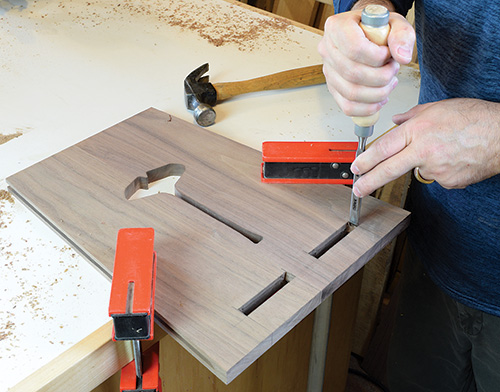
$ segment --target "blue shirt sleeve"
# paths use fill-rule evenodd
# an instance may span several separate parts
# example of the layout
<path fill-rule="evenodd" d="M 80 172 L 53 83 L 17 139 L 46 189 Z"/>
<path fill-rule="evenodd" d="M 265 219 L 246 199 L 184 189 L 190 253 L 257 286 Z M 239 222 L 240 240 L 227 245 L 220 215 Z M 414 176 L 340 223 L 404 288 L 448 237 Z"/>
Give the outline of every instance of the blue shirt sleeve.
<path fill-rule="evenodd" d="M 357 0 L 333 0 L 333 4 L 335 13 L 339 13 L 349 11 Z M 392 2 L 395 7 L 396 11 L 406 17 L 407 12 L 411 7 L 413 3 L 413 0 L 392 0 Z"/>
<path fill-rule="evenodd" d="M 340 13 L 348 11 L 352 8 L 353 4 L 358 0 L 333 0 L 333 4 L 335 13 Z"/>

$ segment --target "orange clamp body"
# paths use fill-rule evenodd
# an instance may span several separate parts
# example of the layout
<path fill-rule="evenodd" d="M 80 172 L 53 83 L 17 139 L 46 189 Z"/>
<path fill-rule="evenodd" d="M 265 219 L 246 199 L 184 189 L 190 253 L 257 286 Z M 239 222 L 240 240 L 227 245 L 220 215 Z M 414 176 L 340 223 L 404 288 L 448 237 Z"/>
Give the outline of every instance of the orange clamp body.
<path fill-rule="evenodd" d="M 150 228 L 121 228 L 118 233 L 109 308 L 109 314 L 114 320 L 113 340 L 153 340 L 154 322 L 154 307 L 156 272 L 156 252 L 154 252 L 154 230 Z"/>
<path fill-rule="evenodd" d="M 353 175 L 350 171 L 350 164 L 354 161 L 358 144 L 357 142 L 333 142 L 268 141 L 262 143 L 262 172 L 261 181 L 267 183 L 296 183 L 353 184 Z"/>
<path fill-rule="evenodd" d="M 143 370 L 142 377 L 142 386 L 138 390 L 136 384 L 137 382 L 135 364 L 135 360 L 133 360 L 121 369 L 120 388 L 120 392 L 138 391 L 157 392 L 162 392 L 161 384 L 161 380 L 159 376 L 159 344 L 158 342 L 144 352 L 142 359 Z"/>

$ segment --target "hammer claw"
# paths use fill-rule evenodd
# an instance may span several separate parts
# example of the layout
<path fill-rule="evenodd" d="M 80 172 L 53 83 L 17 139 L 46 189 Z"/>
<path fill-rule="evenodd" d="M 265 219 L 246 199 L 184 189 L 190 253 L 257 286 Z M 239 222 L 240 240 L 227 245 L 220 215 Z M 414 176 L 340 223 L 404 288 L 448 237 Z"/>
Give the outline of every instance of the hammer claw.
<path fill-rule="evenodd" d="M 184 80 L 185 99 L 186 107 L 190 110 L 194 110 L 201 104 L 205 104 L 213 107 L 217 102 L 217 94 L 211 83 L 209 83 L 209 75 L 204 75 L 209 69 L 209 64 L 205 63 L 190 73 Z"/>
<path fill-rule="evenodd" d="M 186 77 L 186 81 L 198 81 L 209 69 L 209 65 L 210 64 L 206 63 L 197 68 L 193 71 Z"/>

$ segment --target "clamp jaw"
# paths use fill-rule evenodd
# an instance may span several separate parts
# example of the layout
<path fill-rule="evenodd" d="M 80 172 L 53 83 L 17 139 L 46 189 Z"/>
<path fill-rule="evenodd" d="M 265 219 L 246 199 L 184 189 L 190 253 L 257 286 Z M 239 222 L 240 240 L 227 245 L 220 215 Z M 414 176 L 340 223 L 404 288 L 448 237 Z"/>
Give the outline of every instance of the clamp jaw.
<path fill-rule="evenodd" d="M 110 299 L 109 314 L 113 319 L 113 340 L 130 340 L 133 344 L 134 359 L 121 370 L 120 392 L 161 392 L 161 381 L 159 377 L 158 342 L 150 348 L 142 356 L 140 340 L 152 340 L 154 336 L 154 307 L 156 272 L 156 253 L 154 249 L 154 230 L 150 228 L 129 228 L 119 230 L 118 234 Z"/>
<path fill-rule="evenodd" d="M 349 168 L 355 158 L 357 142 L 293 141 L 267 141 L 262 143 L 262 149 L 261 182 L 268 183 L 301 184 L 307 183 L 326 184 L 353 184 L 353 175 Z"/>

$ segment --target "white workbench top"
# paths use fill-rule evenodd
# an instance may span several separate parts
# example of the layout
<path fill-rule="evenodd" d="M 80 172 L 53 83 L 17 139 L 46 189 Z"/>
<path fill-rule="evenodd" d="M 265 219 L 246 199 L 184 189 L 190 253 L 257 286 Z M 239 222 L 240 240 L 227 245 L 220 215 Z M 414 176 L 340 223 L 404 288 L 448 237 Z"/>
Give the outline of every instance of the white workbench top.
<path fill-rule="evenodd" d="M 316 50 L 320 35 L 278 19 L 274 19 L 222 0 L 157 0 L 96 2 L 92 1 L 12 1 L 0 2 L 0 135 L 19 135 L 0 146 L 0 269 L 4 283 L 0 292 L 0 367 L 3 376 L 0 390 L 11 387 L 108 321 L 109 280 L 86 261 L 22 205 L 7 195 L 5 178 L 59 151 L 149 107 L 155 107 L 192 123 L 192 116 L 184 107 L 183 81 L 187 74 L 205 62 L 210 64 L 210 80 L 214 82 L 241 80 L 322 62 Z M 325 85 L 284 91 L 257 93 L 239 97 L 216 106 L 217 121 L 210 130 L 259 149 L 263 140 L 354 140 L 352 122 L 338 110 Z M 417 102 L 418 72 L 404 67 L 399 85 L 382 112 L 375 133 L 379 134 L 391 127 L 391 115 L 408 109 Z"/>

